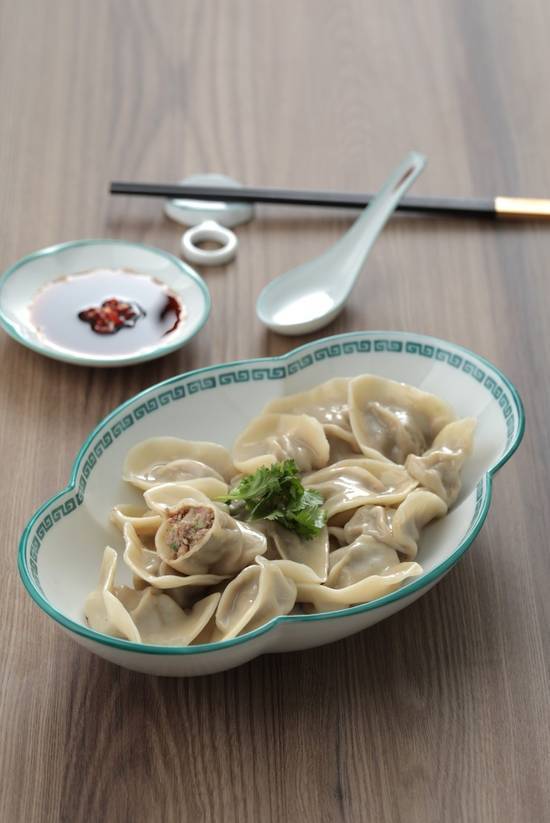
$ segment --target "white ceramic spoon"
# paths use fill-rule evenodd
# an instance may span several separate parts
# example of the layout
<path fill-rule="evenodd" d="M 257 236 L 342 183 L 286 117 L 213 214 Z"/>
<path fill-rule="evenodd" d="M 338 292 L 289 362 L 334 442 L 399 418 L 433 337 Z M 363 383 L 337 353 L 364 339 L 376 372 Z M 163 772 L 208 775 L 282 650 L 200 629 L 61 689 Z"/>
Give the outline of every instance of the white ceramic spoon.
<path fill-rule="evenodd" d="M 424 168 L 426 158 L 419 153 L 411 152 L 389 177 L 384 185 L 353 225 L 336 243 L 320 256 L 279 276 L 266 286 L 259 296 L 256 309 L 259 319 L 272 330 L 281 334 L 294 335 L 312 332 L 328 324 L 342 309 L 347 299 L 374 242 L 404 194 Z"/>

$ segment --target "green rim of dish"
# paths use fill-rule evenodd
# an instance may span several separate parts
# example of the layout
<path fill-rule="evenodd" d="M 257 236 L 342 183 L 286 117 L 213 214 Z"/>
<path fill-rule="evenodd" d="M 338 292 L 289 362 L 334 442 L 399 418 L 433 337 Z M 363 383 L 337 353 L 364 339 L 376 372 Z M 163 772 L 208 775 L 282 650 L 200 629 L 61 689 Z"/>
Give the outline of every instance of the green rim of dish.
<path fill-rule="evenodd" d="M 196 328 L 192 333 L 174 342 L 159 346 L 144 354 L 136 354 L 109 360 L 98 357 L 92 357 L 73 355 L 68 351 L 52 348 L 33 341 L 20 334 L 16 325 L 6 315 L 0 304 L 0 325 L 11 337 L 24 346 L 36 352 L 52 359 L 77 365 L 84 365 L 94 367 L 110 366 L 115 367 L 135 364 L 148 361 L 165 355 L 183 346 L 203 328 L 210 314 L 211 308 L 211 297 L 207 286 L 202 277 L 189 266 L 172 254 L 156 247 L 136 242 L 112 239 L 93 238 L 67 242 L 43 248 L 20 259 L 4 272 L 0 278 L 0 295 L 6 282 L 22 268 L 37 259 L 54 255 L 69 249 L 86 246 L 115 245 L 136 248 L 165 258 L 198 286 L 204 301 L 201 318 Z"/>
<path fill-rule="evenodd" d="M 516 388 L 506 376 L 487 359 L 462 346 L 427 335 L 408 333 L 437 345 L 446 345 L 463 352 L 495 372 L 510 392 L 518 415 L 517 431 L 500 458 L 487 472 L 477 485 L 481 487 L 481 504 L 476 516 L 472 520 L 467 534 L 449 557 L 430 572 L 389 594 L 370 602 L 335 611 L 306 615 L 283 615 L 276 617 L 261 627 L 232 639 L 194 646 L 155 646 L 111 637 L 95 631 L 68 618 L 51 605 L 33 583 L 26 564 L 26 549 L 29 536 L 38 518 L 58 499 L 76 488 L 76 478 L 80 464 L 94 439 L 106 424 L 130 405 L 151 392 L 187 377 L 202 375 L 219 368 L 222 364 L 206 367 L 167 379 L 142 391 L 120 405 L 105 417 L 93 430 L 83 444 L 74 461 L 68 485 L 43 504 L 27 523 L 20 540 L 18 554 L 18 569 L 24 585 L 31 598 L 53 619 L 67 629 L 89 640 L 124 651 L 151 655 L 182 655 L 221 652 L 234 646 L 249 642 L 271 630 L 281 623 L 294 622 L 310 622 L 345 618 L 383 607 L 429 587 L 453 567 L 470 546 L 478 534 L 486 518 L 491 502 L 493 476 L 510 458 L 518 448 L 525 430 L 525 416 L 523 404 Z M 407 332 L 374 331 L 364 332 L 359 331 L 331 336 L 310 342 L 279 356 L 247 359 L 223 364 L 229 367 L 271 361 L 285 361 L 300 352 L 323 343 L 341 341 L 363 334 L 367 336 L 383 335 L 406 336 Z"/>

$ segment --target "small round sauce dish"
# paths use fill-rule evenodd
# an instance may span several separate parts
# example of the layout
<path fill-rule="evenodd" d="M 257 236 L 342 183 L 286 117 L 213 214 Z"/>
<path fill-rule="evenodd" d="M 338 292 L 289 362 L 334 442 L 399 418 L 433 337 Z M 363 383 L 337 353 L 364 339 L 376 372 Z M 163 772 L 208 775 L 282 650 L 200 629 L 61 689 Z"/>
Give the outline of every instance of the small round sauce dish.
<path fill-rule="evenodd" d="M 207 285 L 194 270 L 174 256 L 162 250 L 137 243 L 107 239 L 74 241 L 43 249 L 21 259 L 0 277 L 0 325 L 16 340 L 31 349 L 51 358 L 81 365 L 98 366 L 119 366 L 142 362 L 160 357 L 184 345 L 202 328 L 208 318 L 211 303 Z"/>

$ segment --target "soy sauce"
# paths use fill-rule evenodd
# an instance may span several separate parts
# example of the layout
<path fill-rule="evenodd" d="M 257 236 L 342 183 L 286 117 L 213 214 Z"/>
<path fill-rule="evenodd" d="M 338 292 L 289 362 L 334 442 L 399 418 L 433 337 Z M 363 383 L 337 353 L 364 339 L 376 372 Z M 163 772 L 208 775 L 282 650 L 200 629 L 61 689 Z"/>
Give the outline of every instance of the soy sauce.
<path fill-rule="evenodd" d="M 163 283 L 150 275 L 123 269 L 96 269 L 91 271 L 60 277 L 43 287 L 35 296 L 30 308 L 32 320 L 40 337 L 59 347 L 81 354 L 110 357 L 129 355 L 153 347 L 180 328 L 185 320 L 185 309 L 180 299 Z"/>
<path fill-rule="evenodd" d="M 146 312 L 136 303 L 130 302 L 112 297 L 104 301 L 98 306 L 93 306 L 79 312 L 78 316 L 81 321 L 89 324 L 93 332 L 97 334 L 113 334 L 124 328 L 133 328 L 140 318 L 145 316 Z"/>

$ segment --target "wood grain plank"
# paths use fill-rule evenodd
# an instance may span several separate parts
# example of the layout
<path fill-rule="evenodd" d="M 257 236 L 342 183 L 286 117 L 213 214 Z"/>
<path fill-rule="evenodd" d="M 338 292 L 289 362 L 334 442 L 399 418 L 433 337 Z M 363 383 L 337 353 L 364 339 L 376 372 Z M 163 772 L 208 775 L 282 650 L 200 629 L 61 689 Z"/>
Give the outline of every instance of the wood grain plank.
<path fill-rule="evenodd" d="M 349 225 L 352 215 L 259 207 L 254 222 L 239 228 L 240 256 L 224 269 L 204 271 L 213 299 L 212 319 L 188 347 L 158 362 L 113 371 L 87 370 L 45 360 L 0 336 L 0 413 L 3 591 L 0 684 L 0 819 L 7 821 L 183 820 L 246 821 L 538 822 L 548 819 L 550 613 L 547 485 L 550 342 L 547 317 L 550 234 L 545 226 L 395 218 L 376 245 L 350 305 L 326 332 L 372 328 L 410 329 L 452 339 L 496 361 L 519 387 L 526 404 L 528 431 L 521 449 L 495 482 L 492 513 L 471 551 L 440 585 L 406 611 L 345 642 L 302 653 L 264 657 L 230 673 L 185 681 L 155 679 L 121 670 L 80 650 L 30 603 L 17 578 L 15 559 L 18 536 L 34 508 L 66 482 L 73 457 L 85 435 L 107 411 L 146 386 L 176 373 L 221 361 L 284 352 L 308 338 L 284 339 L 263 330 L 254 314 L 255 297 L 270 278 L 324 249 Z M 173 180 L 197 171 L 222 171 L 250 184 L 372 190 L 402 153 L 413 146 L 429 154 L 429 166 L 414 190 L 417 194 L 548 194 L 547 36 L 550 8 L 543 0 L 486 0 L 466 5 L 457 0 L 372 0 L 248 2 L 244 0 L 124 0 L 5 1 L 0 3 L 0 266 L 44 245 L 85 236 L 126 237 L 178 252 L 179 231 L 161 215 L 158 203 L 107 196 L 110 178 Z"/>

